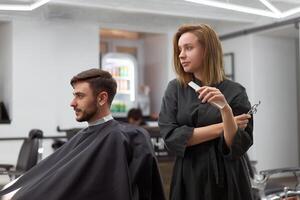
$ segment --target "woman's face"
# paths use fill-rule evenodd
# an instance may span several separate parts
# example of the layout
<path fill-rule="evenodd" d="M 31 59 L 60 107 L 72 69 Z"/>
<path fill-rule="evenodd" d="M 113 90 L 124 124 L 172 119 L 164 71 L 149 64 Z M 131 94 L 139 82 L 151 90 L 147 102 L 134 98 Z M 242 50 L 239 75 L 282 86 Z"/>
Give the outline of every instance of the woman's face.
<path fill-rule="evenodd" d="M 202 63 L 204 54 L 204 50 L 198 39 L 193 33 L 188 32 L 183 34 L 182 34 L 178 41 L 179 55 L 180 62 L 185 72 L 192 73 L 200 73 L 201 71 Z"/>

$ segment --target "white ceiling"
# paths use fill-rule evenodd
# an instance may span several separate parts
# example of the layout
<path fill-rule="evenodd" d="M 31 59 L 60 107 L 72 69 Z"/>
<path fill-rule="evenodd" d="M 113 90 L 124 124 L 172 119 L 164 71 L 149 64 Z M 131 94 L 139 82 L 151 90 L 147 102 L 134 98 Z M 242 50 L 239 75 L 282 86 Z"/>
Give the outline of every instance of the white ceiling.
<path fill-rule="evenodd" d="M 0 4 L 6 5 L 10 4 L 11 5 L 19 4 L 17 5 L 26 5 L 31 4 L 37 1 L 35 0 L 0 0 Z"/>
<path fill-rule="evenodd" d="M 13 15 L 38 15 L 50 19 L 55 19 L 59 18 L 63 19 L 76 20 L 95 21 L 109 28 L 117 27 L 122 29 L 142 31 L 146 28 L 148 32 L 165 32 L 175 28 L 184 23 L 208 23 L 217 28 L 219 32 L 231 32 L 246 27 L 251 27 L 280 21 L 277 19 L 232 11 L 219 8 L 210 7 L 181 0 L 51 0 L 49 3 L 35 10 L 30 13 L 6 11 L 0 11 L 0 16 Z M 211 0 L 227 3 L 246 6 L 254 8 L 269 10 L 258 0 Z M 280 10 L 283 11 L 300 6 L 300 0 L 268 0 Z M 27 4 L 38 0 L 0 0 L 1 4 L 8 4 L 19 2 Z M 300 13 L 290 17 L 291 18 L 300 16 Z"/>
<path fill-rule="evenodd" d="M 152 14 L 161 15 L 181 17 L 188 17 L 204 19 L 227 20 L 231 21 L 248 22 L 254 22 L 258 20 L 257 16 L 250 14 L 245 14 L 233 11 L 216 8 L 194 3 L 181 0 L 52 0 L 52 4 L 61 4 L 75 6 L 87 7 L 101 9 L 107 9 L 115 11 L 120 11 L 134 13 Z M 268 8 L 258 0 L 210 0 L 213 1 L 234 4 L 264 10 L 268 10 Z M 280 10 L 283 11 L 297 7 L 300 7 L 300 0 L 268 0 Z"/>

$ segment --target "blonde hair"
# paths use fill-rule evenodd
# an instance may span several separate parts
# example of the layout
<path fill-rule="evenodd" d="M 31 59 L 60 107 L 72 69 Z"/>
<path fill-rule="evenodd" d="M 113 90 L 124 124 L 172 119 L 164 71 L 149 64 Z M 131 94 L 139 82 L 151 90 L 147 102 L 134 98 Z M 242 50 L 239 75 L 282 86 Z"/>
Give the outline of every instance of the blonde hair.
<path fill-rule="evenodd" d="M 180 52 L 178 45 L 178 41 L 181 36 L 185 33 L 189 32 L 193 34 L 197 37 L 199 42 L 204 49 L 204 56 L 202 65 L 203 69 L 203 80 L 201 80 L 204 85 L 210 85 L 219 83 L 225 79 L 225 75 L 223 65 L 223 56 L 222 47 L 219 39 L 217 35 L 213 29 L 209 25 L 203 24 L 198 25 L 184 25 L 180 27 L 174 36 L 173 41 L 173 46 L 174 50 L 173 55 L 173 59 L 175 71 L 179 80 L 182 84 L 186 84 L 193 79 L 193 74 L 185 72 L 180 62 L 179 56 Z"/>

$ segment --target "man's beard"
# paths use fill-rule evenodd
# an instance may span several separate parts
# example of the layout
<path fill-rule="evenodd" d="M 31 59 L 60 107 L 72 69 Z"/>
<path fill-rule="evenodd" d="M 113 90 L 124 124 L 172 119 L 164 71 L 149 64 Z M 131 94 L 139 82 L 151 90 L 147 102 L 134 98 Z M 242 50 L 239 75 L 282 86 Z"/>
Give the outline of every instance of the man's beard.
<path fill-rule="evenodd" d="M 92 119 L 97 113 L 98 111 L 99 113 L 99 108 L 98 108 L 96 100 L 89 106 L 89 109 L 87 110 L 82 111 L 81 109 L 78 111 L 82 112 L 82 116 L 81 117 L 76 119 L 78 122 L 90 121 L 90 119 Z"/>

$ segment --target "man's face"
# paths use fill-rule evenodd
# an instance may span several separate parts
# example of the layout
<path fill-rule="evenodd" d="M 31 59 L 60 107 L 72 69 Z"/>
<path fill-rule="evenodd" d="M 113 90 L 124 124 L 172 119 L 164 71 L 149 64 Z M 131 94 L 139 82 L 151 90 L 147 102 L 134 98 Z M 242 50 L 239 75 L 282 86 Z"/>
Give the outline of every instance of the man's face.
<path fill-rule="evenodd" d="M 79 122 L 88 121 L 86 122 L 91 122 L 97 119 L 98 114 L 99 116 L 100 110 L 97 103 L 97 99 L 94 95 L 89 85 L 89 83 L 85 82 L 77 82 L 79 83 L 75 83 L 74 88 L 73 95 L 74 97 L 70 104 L 70 106 L 74 109 L 76 116 L 76 120 Z"/>

